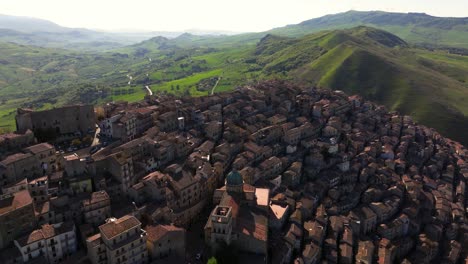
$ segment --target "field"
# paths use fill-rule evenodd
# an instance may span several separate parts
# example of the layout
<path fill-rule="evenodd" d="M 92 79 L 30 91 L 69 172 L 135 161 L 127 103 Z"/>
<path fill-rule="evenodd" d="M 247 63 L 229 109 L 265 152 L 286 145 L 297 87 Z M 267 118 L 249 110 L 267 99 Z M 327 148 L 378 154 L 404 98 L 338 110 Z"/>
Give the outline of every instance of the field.
<path fill-rule="evenodd" d="M 204 38 L 187 34 L 171 40 L 158 37 L 140 43 L 106 52 L 94 53 L 32 47 L 0 42 L 0 94 L 3 100 L 0 109 L 0 122 L 2 129 L 14 130 L 14 110 L 18 107 L 29 107 L 38 109 L 78 102 L 96 104 L 123 100 L 134 102 L 143 99 L 146 93 L 144 86 L 148 85 L 155 94 L 162 93 L 197 96 L 208 95 L 217 81 L 214 93 L 229 91 L 239 86 L 265 79 L 277 78 L 290 80 L 303 85 L 343 90 L 350 94 L 360 94 L 368 99 L 387 106 L 389 109 L 412 115 L 419 122 L 434 127 L 448 136 L 468 144 L 468 136 L 459 131 L 468 126 L 468 62 L 468 56 L 450 54 L 444 49 L 429 50 L 415 47 L 394 35 L 377 29 L 362 26 L 351 29 L 326 31 L 295 38 L 282 36 L 266 35 L 254 42 L 256 34 L 225 37 Z"/>

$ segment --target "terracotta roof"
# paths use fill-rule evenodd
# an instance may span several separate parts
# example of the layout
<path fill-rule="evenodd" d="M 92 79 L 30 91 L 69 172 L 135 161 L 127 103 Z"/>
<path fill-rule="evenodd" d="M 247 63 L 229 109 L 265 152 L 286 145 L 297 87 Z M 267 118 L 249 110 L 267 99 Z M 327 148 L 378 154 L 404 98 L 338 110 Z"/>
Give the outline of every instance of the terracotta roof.
<path fill-rule="evenodd" d="M 100 191 L 98 192 L 93 192 L 91 195 L 90 199 L 87 199 L 83 201 L 83 205 L 88 205 L 96 203 L 107 200 L 110 200 L 109 196 L 106 191 Z"/>
<path fill-rule="evenodd" d="M 13 211 L 19 208 L 33 204 L 32 203 L 32 199 L 29 193 L 29 191 L 25 190 L 18 192 L 9 197 L 4 198 L 0 200 L 0 215 L 2 215 Z"/>
<path fill-rule="evenodd" d="M 253 209 L 252 210 L 248 209 L 242 209 L 241 212 L 237 218 L 235 228 L 238 233 L 241 233 L 262 241 L 268 241 L 268 221 L 267 217 L 257 210 Z"/>
<path fill-rule="evenodd" d="M 122 217 L 121 218 L 108 221 L 107 223 L 100 226 L 99 228 L 101 232 L 107 239 L 111 239 L 116 236 L 131 229 L 140 225 L 141 225 L 141 222 L 135 217 L 130 215 L 126 215 Z"/>
<path fill-rule="evenodd" d="M 28 235 L 22 237 L 16 240 L 20 246 L 25 246 L 33 243 L 44 239 L 44 236 L 42 230 L 38 229 L 33 231 Z"/>
<path fill-rule="evenodd" d="M 28 147 L 23 150 L 25 150 L 34 154 L 35 154 L 46 151 L 53 149 L 55 148 L 50 144 L 48 143 L 41 143 L 39 144 Z"/>
<path fill-rule="evenodd" d="M 128 156 L 126 155 L 122 152 L 119 152 L 110 156 L 109 157 L 114 160 L 120 165 L 125 165 L 128 161 Z"/>
<path fill-rule="evenodd" d="M 182 228 L 177 227 L 173 225 L 160 225 L 152 226 L 154 225 L 150 225 L 145 227 L 145 229 L 147 233 L 147 237 L 148 241 L 153 242 L 160 240 L 163 237 L 169 232 L 184 232 L 186 231 Z"/>
<path fill-rule="evenodd" d="M 94 247 L 102 243 L 101 236 L 101 234 L 99 233 L 97 234 L 96 234 L 87 238 L 86 241 L 86 242 L 91 244 Z"/>
<path fill-rule="evenodd" d="M 23 159 L 30 158 L 32 155 L 29 153 L 18 153 L 8 156 L 3 160 L 0 163 L 1 164 L 5 165 L 5 166 Z"/>
<path fill-rule="evenodd" d="M 150 114 L 154 111 L 152 109 L 146 107 L 142 108 L 134 109 L 133 112 L 144 115 L 145 114 Z"/>
<path fill-rule="evenodd" d="M 36 214 L 42 215 L 48 213 L 49 213 L 50 209 L 50 203 L 49 201 L 45 201 L 44 203 L 37 204 L 33 207 L 35 207 Z"/>
<path fill-rule="evenodd" d="M 170 180 L 171 185 L 178 189 L 178 190 L 182 190 L 198 182 L 196 180 L 190 172 L 183 170 L 179 175 L 175 176 L 173 176 L 171 182 Z"/>
<path fill-rule="evenodd" d="M 73 230 L 74 226 L 73 222 L 65 222 L 61 224 L 56 226 L 55 226 L 48 224 L 43 225 L 41 228 L 33 231 L 29 234 L 18 239 L 17 238 L 17 242 L 22 246 L 25 246 L 43 239 L 48 239 Z"/>

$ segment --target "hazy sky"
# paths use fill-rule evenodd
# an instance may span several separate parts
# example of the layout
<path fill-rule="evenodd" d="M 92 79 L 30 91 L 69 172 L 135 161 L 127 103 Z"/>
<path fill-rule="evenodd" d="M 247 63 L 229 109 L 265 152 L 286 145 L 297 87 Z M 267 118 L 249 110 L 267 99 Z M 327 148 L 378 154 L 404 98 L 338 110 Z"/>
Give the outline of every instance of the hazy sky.
<path fill-rule="evenodd" d="M 342 12 L 350 10 L 378 10 L 398 12 L 423 12 L 437 16 L 468 17 L 468 0 L 288 0 L 284 1 L 274 0 L 144 0 L 123 1 L 119 0 L 0 0 L 0 13 L 4 14 L 35 17 L 50 20 L 64 26 L 112 30 L 121 29 L 164 30 L 177 31 L 189 29 L 199 29 L 226 30 L 239 32 L 254 31 L 261 31 L 298 22 L 328 14 Z"/>

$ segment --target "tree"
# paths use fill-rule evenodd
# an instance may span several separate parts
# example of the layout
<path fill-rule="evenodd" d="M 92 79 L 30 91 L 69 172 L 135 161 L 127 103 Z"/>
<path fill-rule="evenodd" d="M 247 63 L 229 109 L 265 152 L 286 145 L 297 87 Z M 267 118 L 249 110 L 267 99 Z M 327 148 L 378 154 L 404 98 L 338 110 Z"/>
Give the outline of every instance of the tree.
<path fill-rule="evenodd" d="M 105 119 L 105 111 L 103 107 L 101 106 L 99 106 L 95 108 L 95 110 L 96 116 L 98 121 L 103 121 L 101 120 Z"/>
<path fill-rule="evenodd" d="M 86 145 L 91 145 L 93 141 L 93 137 L 89 136 L 87 136 L 83 138 L 82 142 Z"/>
<path fill-rule="evenodd" d="M 78 146 L 82 144 L 80 143 L 82 143 L 80 139 L 74 139 L 73 141 L 72 139 L 71 145 L 74 146 Z"/>
<path fill-rule="evenodd" d="M 207 264 L 218 264 L 217 259 L 215 257 L 211 257 L 208 261 Z"/>

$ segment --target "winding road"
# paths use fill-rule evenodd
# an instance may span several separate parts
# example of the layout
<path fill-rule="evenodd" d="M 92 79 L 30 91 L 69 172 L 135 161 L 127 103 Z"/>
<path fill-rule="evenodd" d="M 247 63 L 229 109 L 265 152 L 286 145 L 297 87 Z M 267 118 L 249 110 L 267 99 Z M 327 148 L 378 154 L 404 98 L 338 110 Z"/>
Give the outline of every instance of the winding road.
<path fill-rule="evenodd" d="M 222 77 L 219 77 L 217 81 L 213 87 L 211 91 L 211 95 L 215 94 L 214 93 L 214 91 Z"/>
<path fill-rule="evenodd" d="M 153 93 L 149 86 L 147 84 L 145 87 L 148 93 L 148 95 L 151 95 L 149 96 L 153 95 Z"/>

